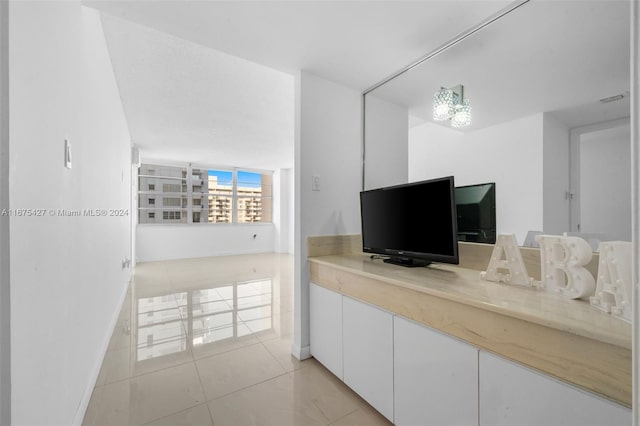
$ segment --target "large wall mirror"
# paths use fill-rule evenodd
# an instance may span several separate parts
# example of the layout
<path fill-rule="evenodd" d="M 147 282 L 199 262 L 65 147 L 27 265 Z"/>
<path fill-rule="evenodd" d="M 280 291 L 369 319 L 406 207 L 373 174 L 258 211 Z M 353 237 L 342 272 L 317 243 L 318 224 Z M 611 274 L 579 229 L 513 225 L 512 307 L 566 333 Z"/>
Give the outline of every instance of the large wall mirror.
<path fill-rule="evenodd" d="M 364 189 L 453 175 L 457 187 L 495 181 L 497 233 L 514 233 L 521 245 L 533 231 L 560 235 L 565 232 L 599 236 L 603 240 L 631 240 L 630 72 L 629 41 L 629 1 L 555 1 L 529 0 L 433 56 L 365 94 L 364 135 Z M 433 120 L 433 95 L 441 88 L 451 88 L 461 84 L 471 107 L 471 125 L 453 128 L 450 120 L 438 121 Z"/>

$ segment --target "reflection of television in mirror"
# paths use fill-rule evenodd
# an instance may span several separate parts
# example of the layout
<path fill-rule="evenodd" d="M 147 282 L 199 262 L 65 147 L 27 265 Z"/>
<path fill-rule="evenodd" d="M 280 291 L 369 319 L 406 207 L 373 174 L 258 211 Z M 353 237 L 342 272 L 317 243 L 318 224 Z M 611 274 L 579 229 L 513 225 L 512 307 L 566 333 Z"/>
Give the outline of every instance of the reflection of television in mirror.
<path fill-rule="evenodd" d="M 455 193 L 457 216 L 457 233 L 459 241 L 465 241 L 494 244 L 496 241 L 496 201 L 495 182 L 456 187 Z"/>
<path fill-rule="evenodd" d="M 363 251 L 382 255 L 385 262 L 409 266 L 425 266 L 432 262 L 459 264 L 454 191 L 454 178 L 452 176 L 364 191 L 360 192 Z"/>

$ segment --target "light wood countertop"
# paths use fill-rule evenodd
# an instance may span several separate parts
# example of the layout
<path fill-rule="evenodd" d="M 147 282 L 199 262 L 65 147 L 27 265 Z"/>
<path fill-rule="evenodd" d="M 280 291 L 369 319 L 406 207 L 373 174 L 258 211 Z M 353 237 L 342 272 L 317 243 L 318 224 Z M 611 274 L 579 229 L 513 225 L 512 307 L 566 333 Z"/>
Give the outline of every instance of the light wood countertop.
<path fill-rule="evenodd" d="M 380 260 L 372 260 L 368 254 L 341 251 L 337 254 L 324 254 L 309 258 L 311 280 L 322 286 L 374 305 L 444 332 L 485 350 L 501 355 L 626 406 L 631 407 L 631 324 L 591 307 L 586 300 L 571 300 L 558 295 L 531 288 L 523 288 L 480 280 L 479 271 L 446 264 L 433 264 L 429 267 L 409 268 L 384 263 Z"/>

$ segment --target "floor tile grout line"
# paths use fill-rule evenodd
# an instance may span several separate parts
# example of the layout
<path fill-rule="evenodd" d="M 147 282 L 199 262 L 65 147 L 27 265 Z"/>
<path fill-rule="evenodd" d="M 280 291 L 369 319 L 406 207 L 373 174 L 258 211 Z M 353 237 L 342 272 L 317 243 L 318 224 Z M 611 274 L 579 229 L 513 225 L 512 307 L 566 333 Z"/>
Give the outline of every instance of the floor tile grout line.
<path fill-rule="evenodd" d="M 258 341 L 246 344 L 245 344 L 241 346 L 228 348 L 212 354 L 201 356 L 196 358 L 194 353 L 194 360 L 197 361 L 205 360 L 205 359 L 213 357 L 235 351 L 241 349 L 247 348 L 253 346 L 254 346 L 260 343 L 261 342 Z"/>
<path fill-rule="evenodd" d="M 173 413 L 156 418 L 155 418 L 144 423 L 137 426 L 148 426 L 148 425 L 158 421 L 175 415 L 180 414 L 201 406 L 206 405 L 207 405 L 207 402 L 203 402 L 184 409 L 182 409 Z M 211 418 L 212 424 L 213 426 L 213 421 Z"/>
<path fill-rule="evenodd" d="M 210 419 L 211 421 L 211 425 L 214 426 L 215 426 L 215 423 L 213 414 L 210 402 L 206 402 L 207 407 L 209 414 Z"/>
<path fill-rule="evenodd" d="M 326 426 L 330 426 L 333 425 L 351 415 L 359 410 L 361 410 L 363 407 L 360 405 L 358 405 L 355 409 L 336 419 L 332 421 L 330 420 L 329 424 Z"/>
<path fill-rule="evenodd" d="M 313 405 L 321 414 L 326 420 L 325 426 L 329 426 L 330 424 L 335 422 L 336 421 L 332 422 L 331 420 L 318 404 L 317 404 L 315 400 L 313 400 L 311 401 Z"/>
<path fill-rule="evenodd" d="M 198 379 L 198 382 L 200 386 L 200 389 L 202 393 L 205 405 L 206 404 L 208 404 L 208 401 L 205 389 L 203 383 L 201 375 L 200 370 L 196 361 L 194 359 L 194 365 Z M 207 407 L 212 425 L 214 424 L 213 417 L 211 411 L 207 405 Z"/>
<path fill-rule="evenodd" d="M 299 359 L 300 366 L 297 368 L 293 367 L 290 371 L 287 366 L 283 365 L 282 363 L 274 353 L 270 350 L 268 346 L 266 346 L 266 343 L 273 342 L 277 340 L 280 340 L 287 341 L 287 339 L 274 339 L 266 342 L 261 342 L 267 351 L 269 351 L 271 354 L 276 360 L 281 367 L 289 373 L 291 373 L 295 371 L 305 367 L 303 364 L 304 360 L 300 361 Z"/>
<path fill-rule="evenodd" d="M 207 404 L 230 396 L 254 387 L 282 377 L 290 374 L 287 372 L 285 372 L 269 378 L 233 391 L 226 394 L 222 395 L 209 399 L 208 400 L 205 394 L 205 399 L 207 399 Z"/>
<path fill-rule="evenodd" d="M 150 371 L 139 374 L 131 375 L 128 377 L 118 380 L 113 381 L 99 386 L 95 386 L 94 388 L 102 387 L 116 383 L 119 383 L 128 380 L 136 379 L 137 378 L 142 377 L 161 372 L 165 370 L 182 366 L 188 364 L 192 362 L 195 363 L 195 360 L 191 359 L 190 360 L 182 361 L 176 364 Z"/>
<path fill-rule="evenodd" d="M 235 351 L 244 349 L 255 346 L 261 343 L 259 340 L 258 341 L 245 345 L 238 347 L 228 349 L 214 354 L 203 356 L 204 357 L 195 358 L 194 361 L 200 361 L 215 357 L 223 354 L 227 354 Z"/>
<path fill-rule="evenodd" d="M 232 352 L 236 350 L 243 350 L 250 347 L 261 345 L 267 352 L 276 363 L 280 367 L 284 373 L 274 377 L 279 377 L 283 375 L 288 374 L 288 371 L 280 364 L 276 358 L 263 343 L 258 340 L 258 342 L 254 344 L 239 348 L 229 351 L 223 353 L 227 353 Z M 272 379 L 273 377 L 255 384 L 248 386 L 243 389 L 259 384 Z M 222 354 L 222 353 L 211 356 L 199 359 L 198 361 L 217 356 Z M 196 362 L 196 369 L 200 379 L 200 371 Z M 234 393 L 235 391 L 230 393 Z M 206 394 L 205 397 L 206 399 Z"/>
<path fill-rule="evenodd" d="M 280 366 L 285 373 L 288 373 L 288 369 L 284 366 L 281 363 L 278 359 L 269 349 L 265 344 L 264 342 L 260 341 L 260 343 L 262 346 L 276 363 L 279 367 Z"/>
<path fill-rule="evenodd" d="M 149 420 L 144 423 L 137 424 L 131 426 L 143 426 L 161 419 L 172 416 L 191 409 L 196 407 L 202 405 L 206 404 L 206 397 L 200 381 L 199 373 L 194 362 L 194 368 L 200 384 L 200 389 L 203 397 L 203 401 L 199 403 L 195 404 L 171 413 L 155 418 Z M 189 363 L 184 363 L 180 366 L 188 364 Z"/>

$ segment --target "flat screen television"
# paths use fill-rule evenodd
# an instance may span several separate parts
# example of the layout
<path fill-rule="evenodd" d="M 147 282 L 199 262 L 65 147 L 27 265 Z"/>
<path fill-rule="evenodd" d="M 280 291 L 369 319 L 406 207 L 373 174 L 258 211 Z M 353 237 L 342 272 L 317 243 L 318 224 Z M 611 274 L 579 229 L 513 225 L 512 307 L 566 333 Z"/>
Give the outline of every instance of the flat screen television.
<path fill-rule="evenodd" d="M 459 241 L 465 241 L 496 244 L 496 187 L 494 182 L 455 187 L 455 193 L 457 217 L 457 233 Z"/>
<path fill-rule="evenodd" d="M 440 178 L 364 191 L 360 195 L 363 251 L 381 255 L 385 262 L 408 266 L 425 266 L 433 262 L 459 264 L 455 197 L 453 176 Z"/>

